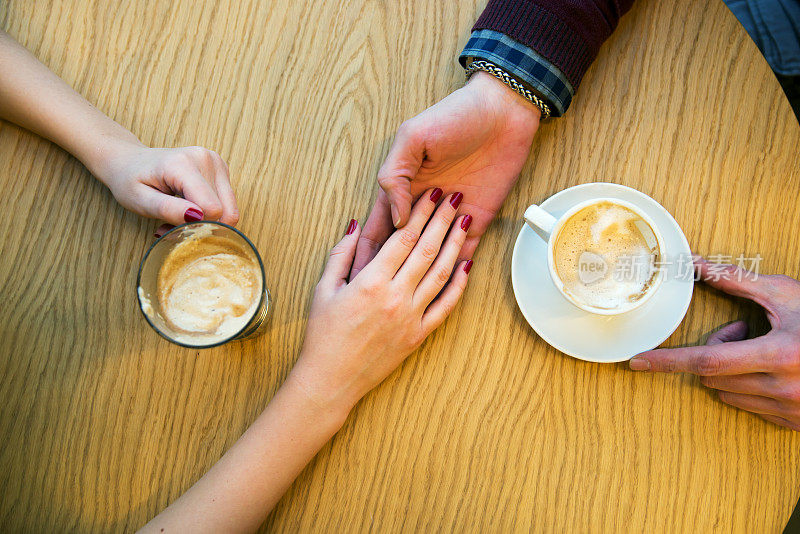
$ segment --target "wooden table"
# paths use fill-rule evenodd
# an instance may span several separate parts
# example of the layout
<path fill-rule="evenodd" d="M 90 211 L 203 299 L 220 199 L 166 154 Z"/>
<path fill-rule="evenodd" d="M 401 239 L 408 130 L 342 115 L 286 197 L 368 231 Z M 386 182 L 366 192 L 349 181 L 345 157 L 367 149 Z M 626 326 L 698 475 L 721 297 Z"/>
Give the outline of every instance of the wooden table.
<path fill-rule="evenodd" d="M 5 216 L 0 265 L 0 440 L 0 531 L 132 531 L 171 502 L 216 461 L 264 407 L 291 368 L 300 346 L 309 299 L 328 249 L 355 215 L 364 220 L 375 193 L 374 177 L 399 123 L 462 85 L 463 73 L 455 60 L 484 1 L 159 1 L 12 0 L 0 3 L 0 25 L 103 110 L 154 146 L 206 145 L 228 160 L 243 216 L 239 226 L 261 249 L 276 304 L 268 333 L 259 339 L 201 352 L 171 346 L 150 330 L 137 309 L 134 292 L 135 271 L 157 223 L 124 212 L 77 162 L 49 143 L 6 123 L 0 124 L 0 207 Z M 696 252 L 764 256 L 760 271 L 800 275 L 800 129 L 775 79 L 756 48 L 721 1 L 641 0 L 601 51 L 567 117 L 542 125 L 523 175 L 478 250 L 470 287 L 455 314 L 403 367 L 360 403 L 344 427 L 297 480 L 265 524 L 266 531 L 347 531 L 780 531 L 800 493 L 800 436 L 720 403 L 691 376 L 636 374 L 621 365 L 590 364 L 561 355 L 536 336 L 517 309 L 509 280 L 512 248 L 524 207 L 573 184 L 609 180 L 638 188 L 662 202 L 680 222 Z M 744 317 L 765 326 L 758 308 L 699 286 L 686 319 L 665 345 L 695 343 L 723 321 Z"/>

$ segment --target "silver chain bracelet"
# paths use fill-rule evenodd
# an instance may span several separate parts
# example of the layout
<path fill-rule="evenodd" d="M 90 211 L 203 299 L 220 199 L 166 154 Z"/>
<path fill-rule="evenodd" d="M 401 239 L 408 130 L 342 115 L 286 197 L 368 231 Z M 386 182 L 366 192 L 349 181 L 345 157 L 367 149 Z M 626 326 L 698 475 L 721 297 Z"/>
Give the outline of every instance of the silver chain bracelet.
<path fill-rule="evenodd" d="M 493 76 L 540 109 L 542 119 L 548 118 L 551 112 L 550 108 L 545 102 L 511 76 L 504 70 L 492 63 L 484 60 L 471 60 L 466 68 L 466 76 L 467 80 L 477 71 L 483 71 Z"/>

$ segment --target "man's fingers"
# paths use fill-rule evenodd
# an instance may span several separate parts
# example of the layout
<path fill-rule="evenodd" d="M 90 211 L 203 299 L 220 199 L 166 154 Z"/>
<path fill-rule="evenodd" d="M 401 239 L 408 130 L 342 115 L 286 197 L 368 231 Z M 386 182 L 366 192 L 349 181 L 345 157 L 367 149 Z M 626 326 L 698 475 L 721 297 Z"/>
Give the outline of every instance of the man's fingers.
<path fill-rule="evenodd" d="M 728 392 L 773 397 L 779 392 L 778 385 L 776 378 L 769 374 L 765 373 L 749 373 L 738 375 L 704 376 L 700 376 L 700 382 L 705 386 L 716 390 Z"/>
<path fill-rule="evenodd" d="M 784 410 L 777 400 L 770 398 L 761 396 L 735 393 L 720 391 L 718 394 L 720 400 L 725 403 L 730 405 L 753 413 L 780 416 L 784 415 Z"/>
<path fill-rule="evenodd" d="M 318 287 L 324 290 L 329 291 L 334 290 L 347 283 L 347 279 L 350 272 L 358 241 L 361 232 L 357 221 L 353 218 L 349 223 L 343 238 L 331 249 L 327 263 L 319 283 Z"/>
<path fill-rule="evenodd" d="M 472 259 L 476 249 L 480 241 L 481 236 L 470 236 L 468 235 L 466 239 L 459 252 L 458 261 L 464 261 Z"/>
<path fill-rule="evenodd" d="M 759 414 L 759 416 L 767 421 L 771 422 L 794 431 L 800 431 L 800 424 L 792 422 L 782 417 L 771 415 L 763 414 Z"/>
<path fill-rule="evenodd" d="M 375 203 L 360 235 L 349 279 L 353 280 L 356 276 L 377 254 L 383 244 L 394 229 L 392 223 L 387 195 L 381 189 L 377 196 Z"/>
<path fill-rule="evenodd" d="M 775 370 L 781 361 L 781 344 L 773 341 L 773 337 L 769 334 L 755 339 L 725 343 L 669 349 L 658 349 L 641 353 L 629 361 L 630 369 L 643 371 L 645 370 L 661 372 L 686 372 L 705 376 L 730 375 L 759 372 L 769 372 Z"/>
<path fill-rule="evenodd" d="M 709 335 L 706 345 L 714 345 L 734 341 L 739 341 L 745 339 L 748 333 L 748 325 L 743 321 L 739 320 L 724 326 Z"/>
<path fill-rule="evenodd" d="M 159 238 L 163 236 L 166 233 L 175 227 L 175 226 L 171 224 L 165 223 L 166 224 L 162 224 L 155 230 L 154 235 L 154 237 Z"/>
<path fill-rule="evenodd" d="M 398 228 L 404 226 L 410 217 L 411 207 L 414 200 L 411 191 L 411 181 L 415 178 L 424 158 L 425 145 L 423 131 L 417 122 L 413 119 L 404 123 L 400 126 L 387 156 L 378 173 L 378 181 L 381 187 L 388 197 L 393 225 Z"/>
<path fill-rule="evenodd" d="M 695 268 L 700 277 L 705 283 L 726 293 L 756 301 L 763 306 L 769 301 L 770 295 L 768 277 L 756 275 L 755 273 L 734 265 L 712 263 L 700 256 L 695 256 L 694 261 Z"/>
<path fill-rule="evenodd" d="M 379 178 L 379 184 L 389 199 L 391 218 L 394 227 L 399 228 L 406 224 L 409 218 L 413 198 L 411 192 L 411 188 L 410 179 L 406 177 L 395 176 Z"/>

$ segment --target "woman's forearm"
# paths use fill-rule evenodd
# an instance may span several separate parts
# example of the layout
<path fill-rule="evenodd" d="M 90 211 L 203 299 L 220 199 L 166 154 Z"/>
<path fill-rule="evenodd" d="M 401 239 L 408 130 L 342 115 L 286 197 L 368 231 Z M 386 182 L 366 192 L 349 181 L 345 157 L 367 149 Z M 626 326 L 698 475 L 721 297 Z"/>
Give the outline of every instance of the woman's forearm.
<path fill-rule="evenodd" d="M 96 176 L 102 179 L 105 163 L 114 156 L 119 147 L 142 144 L 131 132 L 102 113 L 34 57 L 30 52 L 16 42 L 6 33 L 0 30 L 0 110 L 0 117 L 16 124 L 54 142 L 75 156 Z"/>
<path fill-rule="evenodd" d="M 340 428 L 347 416 L 350 407 L 338 408 L 322 405 L 310 396 L 293 373 L 280 389 L 264 411 L 226 454 L 189 490 L 143 528 L 142 532 L 165 532 L 176 531 L 199 532 L 251 532 L 258 527 L 301 471 L 320 449 Z"/>

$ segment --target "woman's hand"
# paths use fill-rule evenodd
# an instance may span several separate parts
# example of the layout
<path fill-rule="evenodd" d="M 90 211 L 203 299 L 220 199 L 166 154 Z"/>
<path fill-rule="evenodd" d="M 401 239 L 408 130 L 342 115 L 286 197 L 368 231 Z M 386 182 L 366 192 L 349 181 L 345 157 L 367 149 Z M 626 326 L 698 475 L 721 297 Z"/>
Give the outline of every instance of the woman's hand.
<path fill-rule="evenodd" d="M 353 220 L 348 234 L 331 251 L 329 261 L 315 292 L 302 351 L 291 378 L 298 381 L 315 402 L 346 414 L 362 396 L 388 376 L 452 311 L 464 290 L 472 261 L 463 261 L 453 270 L 472 220 L 471 215 L 455 216 L 463 195 L 457 192 L 444 198 L 437 207 L 443 191 L 437 188 L 425 192 L 412 210 L 408 224 L 393 234 L 377 255 L 351 282 L 347 282 L 360 233 L 357 223 Z"/>
<path fill-rule="evenodd" d="M 99 179 L 106 184 L 121 205 L 140 215 L 164 220 L 173 225 L 205 219 L 217 220 L 234 225 L 239 218 L 235 197 L 229 181 L 227 166 L 218 154 L 201 147 L 154 149 L 146 147 L 128 130 L 108 117 L 77 93 L 7 34 L 0 29 L 0 114 L 0 119 L 8 120 L 58 144 L 77 158 Z"/>
<path fill-rule="evenodd" d="M 354 404 L 393 371 L 451 312 L 465 288 L 471 261 L 455 264 L 472 219 L 470 214 L 455 218 L 462 194 L 449 195 L 437 206 L 443 190 L 431 189 L 414 205 L 408 225 L 393 234 L 372 262 L 351 282 L 347 281 L 360 232 L 356 220 L 351 221 L 347 234 L 333 249 L 315 295 L 299 361 L 267 407 L 231 449 L 195 485 L 143 528 L 142 532 L 188 531 L 195 532 L 254 532 L 306 464 L 340 428 Z"/>
<path fill-rule="evenodd" d="M 230 183 L 227 165 L 217 153 L 202 147 L 164 148 L 149 148 L 139 144 L 123 143 L 121 147 L 107 151 L 96 172 L 99 179 L 107 185 L 118 202 L 124 207 L 140 215 L 163 220 L 173 225 L 202 220 L 218 220 L 233 226 L 238 222 L 239 214 L 234 193 Z"/>

